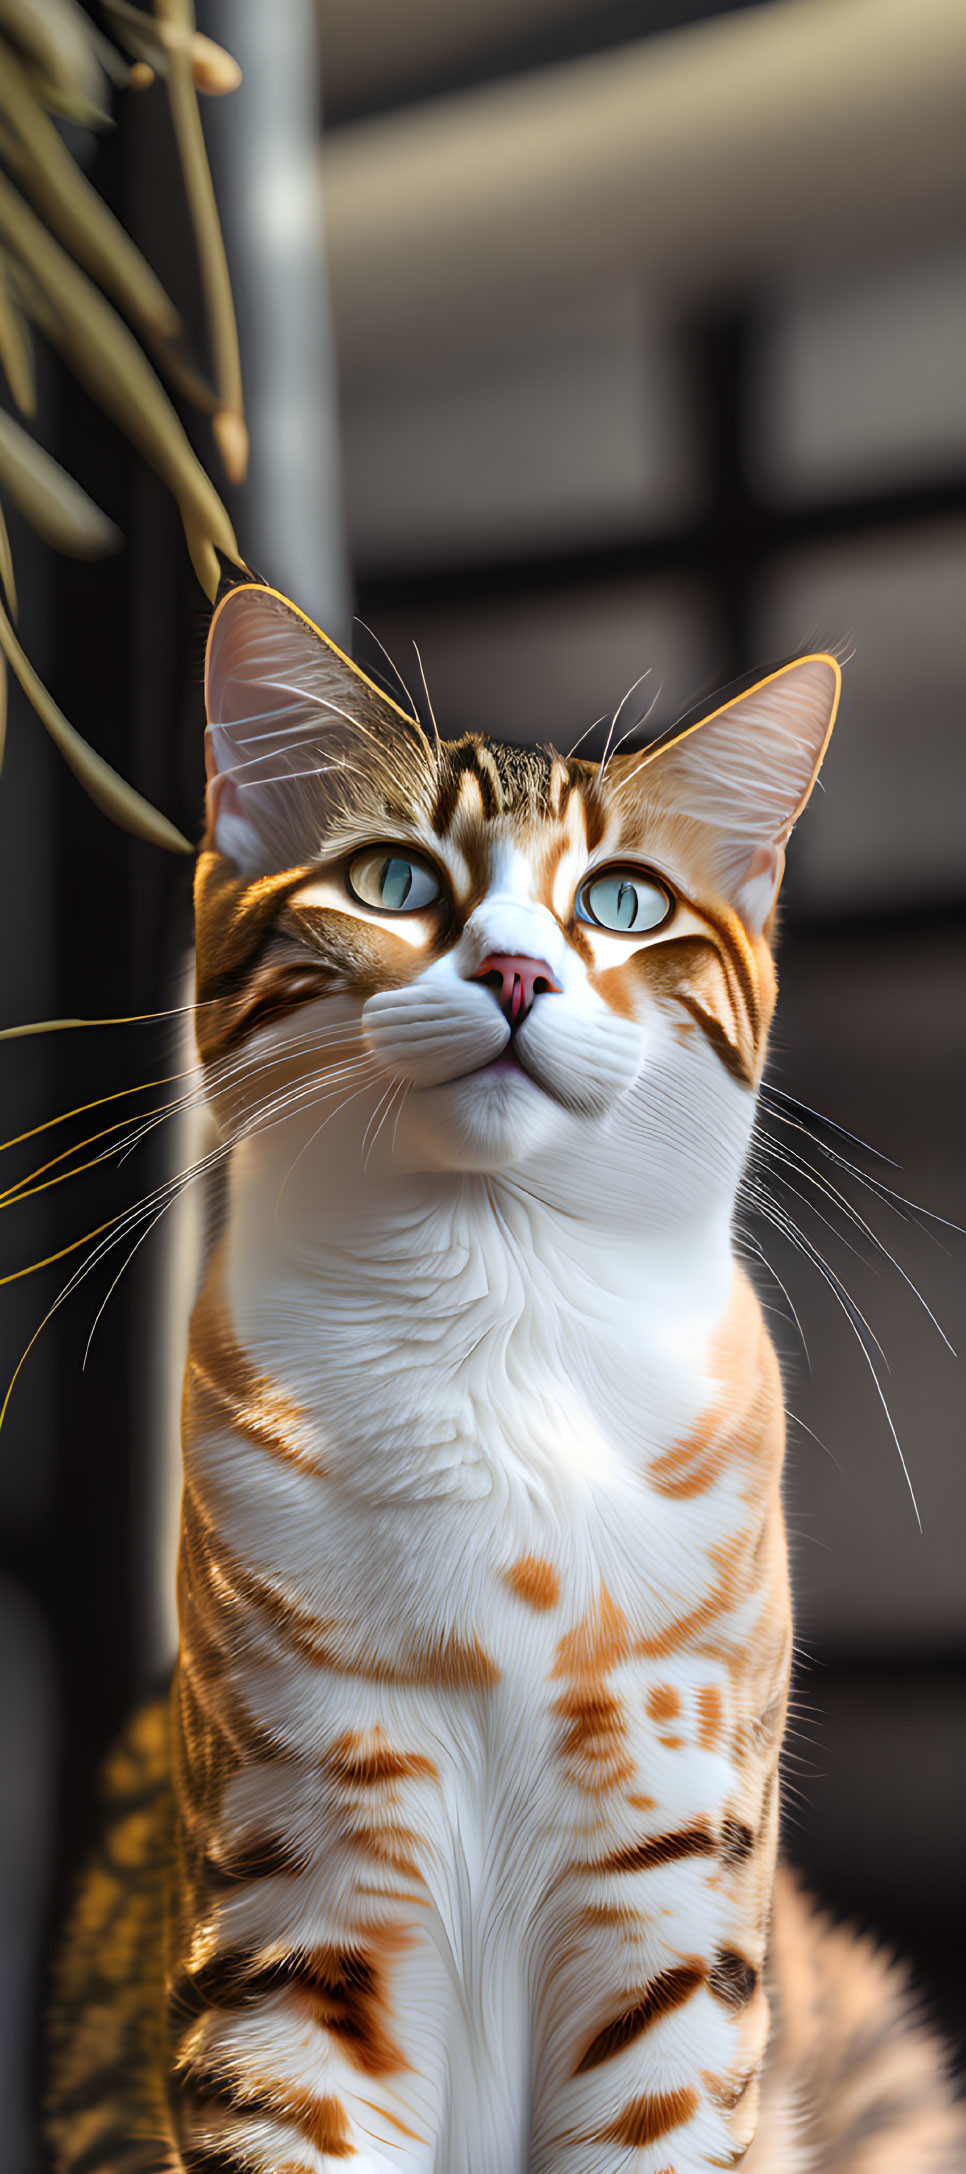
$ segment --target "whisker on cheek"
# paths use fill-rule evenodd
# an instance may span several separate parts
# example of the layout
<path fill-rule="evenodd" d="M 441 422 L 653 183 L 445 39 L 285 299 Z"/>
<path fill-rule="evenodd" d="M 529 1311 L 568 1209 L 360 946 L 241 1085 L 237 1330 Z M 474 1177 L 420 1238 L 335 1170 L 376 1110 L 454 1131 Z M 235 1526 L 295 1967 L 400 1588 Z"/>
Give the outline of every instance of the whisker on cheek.
<path fill-rule="evenodd" d="M 363 1139 L 361 1151 L 364 1171 L 368 1171 L 369 1163 L 378 1138 L 390 1114 L 397 1095 L 401 1092 L 404 1099 L 411 1083 L 396 1077 L 385 1092 L 372 1115 Z M 395 1144 L 396 1131 L 394 1126 L 393 1145 Z"/>

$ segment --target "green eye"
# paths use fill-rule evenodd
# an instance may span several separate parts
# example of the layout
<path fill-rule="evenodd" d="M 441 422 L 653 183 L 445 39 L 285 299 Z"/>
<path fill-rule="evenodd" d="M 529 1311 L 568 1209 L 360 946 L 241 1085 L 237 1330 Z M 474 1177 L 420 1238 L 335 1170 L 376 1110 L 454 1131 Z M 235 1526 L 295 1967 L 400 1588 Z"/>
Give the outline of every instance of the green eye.
<path fill-rule="evenodd" d="M 633 867 L 618 867 L 586 880 L 578 890 L 575 907 L 578 918 L 609 931 L 622 934 L 638 934 L 658 928 L 669 918 L 673 910 L 673 901 L 662 886 Z"/>
<path fill-rule="evenodd" d="M 429 865 L 416 857 L 389 846 L 378 846 L 364 850 L 353 858 L 348 871 L 348 888 L 359 901 L 384 912 L 401 913 L 418 911 L 439 899 L 441 888 L 439 878 Z"/>

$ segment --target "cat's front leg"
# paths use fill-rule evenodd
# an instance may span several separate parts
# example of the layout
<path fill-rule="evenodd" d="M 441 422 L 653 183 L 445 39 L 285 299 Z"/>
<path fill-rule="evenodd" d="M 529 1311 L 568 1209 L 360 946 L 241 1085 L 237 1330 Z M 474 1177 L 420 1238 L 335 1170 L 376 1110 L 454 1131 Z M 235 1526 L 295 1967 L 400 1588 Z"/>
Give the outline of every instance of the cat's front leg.
<path fill-rule="evenodd" d="M 616 1851 L 571 1878 L 555 1898 L 540 1943 L 548 1961 L 535 2062 L 531 2174 L 698 2174 L 739 2163 L 755 2134 L 760 2072 L 770 2021 L 762 1974 L 775 1850 L 768 1820 L 758 1835 L 744 1818 L 697 1818 Z"/>
<path fill-rule="evenodd" d="M 351 2159 L 354 2174 L 427 2174 L 434 2165 L 435 2093 L 396 2041 L 385 1997 L 385 1974 L 376 1943 L 360 1942 L 350 1950 L 324 1952 L 274 1943 L 270 1955 L 225 1952 L 205 1970 L 183 1972 L 171 1989 L 173 2057 L 168 2091 L 172 2126 L 185 2174 L 322 2174 Z"/>
<path fill-rule="evenodd" d="M 377 1773 L 395 1764 L 381 1740 L 340 1737 L 324 1759 L 298 1760 L 279 1754 L 240 1767 L 226 1784 L 217 1782 L 206 1811 L 199 1731 L 194 1732 L 192 1762 L 185 1761 L 168 1958 L 167 2067 L 170 2124 L 185 2174 L 320 2174 L 350 2159 L 354 2174 L 430 2174 L 442 2114 L 442 2051 L 437 2034 L 418 2027 L 434 1992 L 438 1965 L 425 1933 L 427 1906 L 393 1788 L 377 1786 Z"/>

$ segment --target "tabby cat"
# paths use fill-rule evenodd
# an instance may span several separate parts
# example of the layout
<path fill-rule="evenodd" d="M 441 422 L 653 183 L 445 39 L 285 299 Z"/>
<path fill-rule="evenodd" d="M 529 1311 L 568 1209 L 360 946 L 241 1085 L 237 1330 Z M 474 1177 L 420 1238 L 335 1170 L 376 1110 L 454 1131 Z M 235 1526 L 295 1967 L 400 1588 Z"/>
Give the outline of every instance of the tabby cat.
<path fill-rule="evenodd" d="M 112 1818 L 79 1898 L 59 1977 L 49 2129 L 58 2174 L 318 2174 L 347 2160 L 359 2174 L 686 2174 L 743 2163 L 750 2174 L 953 2174 L 966 2163 L 963 2117 L 901 1981 L 861 1942 L 819 1919 L 775 1859 L 792 1630 L 782 1509 L 783 1401 L 777 1360 L 731 1233 L 777 986 L 770 942 L 786 842 L 810 792 L 832 728 L 841 675 L 831 655 L 802 656 L 662 743 L 596 764 L 472 737 L 444 745 L 387 698 L 282 596 L 248 578 L 222 594 L 207 645 L 209 812 L 197 879 L 197 1045 L 226 1157 L 224 1221 L 192 1319 L 184 1401 L 179 1653 L 171 1698 L 142 1712 L 112 1763 Z"/>

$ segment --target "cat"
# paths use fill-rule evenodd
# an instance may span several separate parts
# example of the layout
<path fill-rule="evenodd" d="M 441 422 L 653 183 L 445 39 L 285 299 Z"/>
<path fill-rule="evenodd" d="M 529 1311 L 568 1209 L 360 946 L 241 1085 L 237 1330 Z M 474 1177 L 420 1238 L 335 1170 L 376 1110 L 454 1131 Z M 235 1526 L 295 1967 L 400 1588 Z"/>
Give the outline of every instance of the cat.
<path fill-rule="evenodd" d="M 595 763 L 473 736 L 446 744 L 403 711 L 280 594 L 244 577 L 217 602 L 206 652 L 208 823 L 196 883 L 198 1050 L 226 1158 L 224 1217 L 192 1319 L 184 1400 L 178 1661 L 171 1695 L 140 1713 L 112 1761 L 104 1847 L 83 1883 L 58 1976 L 49 2125 L 57 2174 L 316 2174 L 347 2160 L 359 2174 L 692 2174 L 740 2164 L 763 2174 L 955 2174 L 966 2139 L 939 2048 L 912 2011 L 903 1979 L 864 1942 L 821 1918 L 775 1858 L 792 1629 L 781 1496 L 784 1420 L 779 1366 L 731 1230 L 777 989 L 772 942 L 787 839 L 811 792 L 833 725 L 842 674 L 831 654 L 800 656 L 663 741 Z"/>

